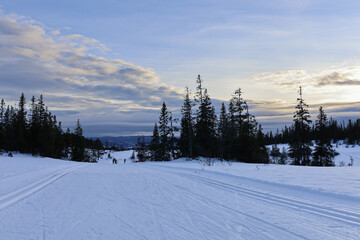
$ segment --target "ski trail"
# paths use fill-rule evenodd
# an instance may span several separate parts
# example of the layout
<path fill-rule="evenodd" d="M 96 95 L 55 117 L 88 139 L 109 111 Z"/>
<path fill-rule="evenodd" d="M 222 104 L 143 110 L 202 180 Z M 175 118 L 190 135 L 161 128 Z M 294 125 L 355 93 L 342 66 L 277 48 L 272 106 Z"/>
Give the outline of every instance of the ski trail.
<path fill-rule="evenodd" d="M 83 165 L 76 165 L 78 166 L 73 166 L 64 170 L 59 171 L 36 182 L 24 187 L 12 192 L 0 197 L 0 210 L 1 210 L 25 198 L 42 189 L 48 185 L 54 182 L 68 173 L 73 171 L 81 167 L 83 167 Z"/>
<path fill-rule="evenodd" d="M 232 208 L 217 202 L 205 197 L 203 197 L 204 199 L 225 209 L 233 211 L 245 216 L 246 216 L 255 220 L 279 229 L 286 232 L 296 236 L 302 239 L 309 239 L 301 235 L 299 235 L 284 228 L 280 227 L 260 218 L 254 216 Z M 335 232 L 330 232 L 324 229 L 319 230 L 315 229 L 313 225 L 306 224 L 305 222 L 301 222 L 304 227 L 306 225 L 308 229 L 310 229 L 313 231 L 321 233 L 322 235 L 326 234 L 328 237 L 325 239 L 335 239 L 334 235 L 336 234 L 337 235 L 336 239 L 340 239 L 339 240 L 343 239 L 343 236 L 339 234 L 334 233 Z M 195 193 L 191 193 L 197 195 L 202 196 L 200 195 Z M 228 190 L 226 189 L 220 188 L 223 190 Z M 263 200 L 261 199 L 257 199 L 261 201 Z"/>
<path fill-rule="evenodd" d="M 158 231 L 161 235 L 161 239 L 168 239 L 165 236 L 165 232 L 163 228 L 159 222 L 157 218 L 157 217 L 161 217 L 160 216 L 158 212 L 155 207 L 154 208 L 152 204 L 150 207 L 151 214 L 153 221 L 155 224 Z M 144 192 L 146 192 L 147 195 L 149 200 L 154 198 L 152 198 L 150 189 L 151 189 L 148 184 L 148 180 L 146 179 L 145 178 L 144 184 L 145 188 L 146 188 Z"/>
<path fill-rule="evenodd" d="M 299 199 L 290 198 L 269 193 L 253 189 L 251 189 L 231 184 L 192 174 L 186 173 L 177 173 L 180 175 L 194 179 L 221 189 L 229 190 L 234 191 L 246 196 L 271 203 L 284 206 L 295 209 L 308 212 L 314 214 L 357 226 L 360 226 L 360 213 L 353 211 L 324 206 L 318 204 L 306 202 Z M 155 167 L 163 167 L 171 169 L 173 167 L 159 166 Z"/>
<path fill-rule="evenodd" d="M 0 183 L 6 182 L 14 179 L 23 178 L 29 176 L 31 176 L 37 173 L 47 172 L 55 170 L 57 171 L 65 169 L 66 169 L 70 166 L 66 165 L 68 166 L 59 166 L 53 167 L 55 166 L 49 167 L 41 168 L 34 170 L 29 171 L 25 173 L 22 173 L 14 175 L 8 176 L 9 177 L 0 178 Z"/>
<path fill-rule="evenodd" d="M 176 194 L 173 198 L 172 200 L 173 200 L 177 199 L 178 201 L 176 202 L 182 206 L 180 207 L 175 204 L 174 205 L 180 212 L 185 213 L 186 217 L 191 225 L 196 226 L 196 221 L 193 215 L 186 205 L 185 203 L 187 202 L 180 193 L 176 192 Z M 169 192 L 165 193 L 164 192 L 163 188 L 160 187 L 158 183 L 157 188 L 158 186 L 158 190 L 164 200 L 165 198 L 168 203 L 170 203 L 170 201 L 168 196 Z M 196 234 L 202 238 L 199 239 L 206 239 L 206 238 L 202 232 L 202 231 L 199 230 L 199 228 L 195 228 Z M 182 177 L 178 176 L 178 180 L 180 180 L 180 178 Z M 165 181 L 167 180 L 162 180 Z"/>
<path fill-rule="evenodd" d="M 203 182 L 222 189 L 226 189 L 241 193 L 241 194 L 264 201 L 300 210 L 334 219 L 340 221 L 352 224 L 360 227 L 360 214 L 348 211 L 331 208 L 305 202 L 275 195 L 254 190 L 229 184 L 203 177 L 197 176 L 190 174 L 185 174 L 191 177 Z"/>
<path fill-rule="evenodd" d="M 298 239 L 305 239 L 310 240 L 310 239 L 281 227 L 269 222 L 243 212 L 232 208 L 217 202 L 211 199 L 201 195 L 193 192 L 188 189 L 181 186 L 176 186 L 179 188 L 188 193 L 188 194 L 194 196 L 192 197 L 186 196 L 192 201 L 196 200 L 199 203 L 207 206 L 208 207 L 211 205 L 216 205 L 214 206 L 220 207 L 228 211 L 235 212 L 238 214 L 245 216 L 256 221 L 266 225 L 271 228 L 274 228 L 292 236 L 291 240 L 292 238 L 293 240 L 295 236 L 297 240 Z M 182 195 L 185 196 L 187 195 Z"/>

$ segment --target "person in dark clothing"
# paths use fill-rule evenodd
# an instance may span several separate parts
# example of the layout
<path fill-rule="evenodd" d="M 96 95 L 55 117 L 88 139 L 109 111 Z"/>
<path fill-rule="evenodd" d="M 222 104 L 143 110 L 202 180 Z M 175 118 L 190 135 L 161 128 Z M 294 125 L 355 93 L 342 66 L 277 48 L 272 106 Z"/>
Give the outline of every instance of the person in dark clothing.
<path fill-rule="evenodd" d="M 124 165 L 126 163 L 126 159 L 124 159 Z"/>

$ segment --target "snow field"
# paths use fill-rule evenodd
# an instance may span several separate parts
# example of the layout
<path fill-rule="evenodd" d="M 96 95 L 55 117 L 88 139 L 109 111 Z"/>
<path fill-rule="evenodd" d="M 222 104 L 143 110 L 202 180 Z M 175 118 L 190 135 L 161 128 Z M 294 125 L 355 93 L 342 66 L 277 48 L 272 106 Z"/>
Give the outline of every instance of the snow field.
<path fill-rule="evenodd" d="M 78 163 L 68 161 L 39 158 L 23 155 L 15 154 L 13 158 L 0 156 L 0 239 L 159 239 L 360 239 L 360 190 L 358 186 L 360 182 L 360 167 L 335 167 L 329 168 L 233 163 L 231 166 L 224 162 L 215 162 L 214 166 L 204 166 L 197 161 L 188 161 L 181 159 L 170 162 L 155 162 L 133 163 L 129 160 L 132 151 L 110 153 L 119 160 L 117 165 L 112 164 L 112 160 L 105 157 L 98 164 Z M 124 157 L 128 160 L 123 164 Z"/>

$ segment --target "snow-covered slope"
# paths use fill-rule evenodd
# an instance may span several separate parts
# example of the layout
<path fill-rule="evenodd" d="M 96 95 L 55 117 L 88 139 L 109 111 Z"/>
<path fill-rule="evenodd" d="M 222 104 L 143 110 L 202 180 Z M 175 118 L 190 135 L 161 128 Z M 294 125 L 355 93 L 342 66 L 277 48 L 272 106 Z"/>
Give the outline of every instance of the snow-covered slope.
<path fill-rule="evenodd" d="M 59 160 L 39 158 L 23 155 L 16 155 L 12 158 L 0 155 L 0 239 L 168 239 L 360 239 L 360 166 L 346 167 L 323 168 L 233 163 L 232 166 L 218 162 L 213 166 L 204 166 L 196 161 L 180 160 L 162 163 L 132 163 L 128 160 L 132 152 L 111 153 L 120 163 L 113 166 L 111 159 L 105 159 L 96 164 L 77 163 Z M 122 163 L 124 158 L 128 159 L 127 164 Z"/>

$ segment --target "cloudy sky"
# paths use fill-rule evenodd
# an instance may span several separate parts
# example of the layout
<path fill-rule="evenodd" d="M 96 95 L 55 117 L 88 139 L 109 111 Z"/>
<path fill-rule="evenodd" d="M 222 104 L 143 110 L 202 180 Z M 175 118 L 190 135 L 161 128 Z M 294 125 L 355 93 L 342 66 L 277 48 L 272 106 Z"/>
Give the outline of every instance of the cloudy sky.
<path fill-rule="evenodd" d="M 244 93 L 244 97 L 250 104 L 250 110 L 267 131 L 291 122 L 299 86 L 303 87 L 305 100 L 310 106 L 314 120 L 318 106 L 323 105 L 328 115 L 338 119 L 358 118 L 360 114 L 360 1 L 302 0 L 207 0 L 177 1 L 155 0 L 140 1 L 92 0 L 85 1 L 75 0 L 52 1 L 46 0 L 1 0 L 0 7 L 0 97 L 13 105 L 23 91 L 29 100 L 32 95 L 44 94 L 45 102 L 66 126 L 73 126 L 79 117 L 87 136 L 120 135 L 135 135 L 150 132 L 158 116 L 162 101 L 166 101 L 171 111 L 178 115 L 185 86 L 195 89 L 196 74 L 201 75 L 216 106 L 230 98 L 233 91 L 240 87 Z"/>

